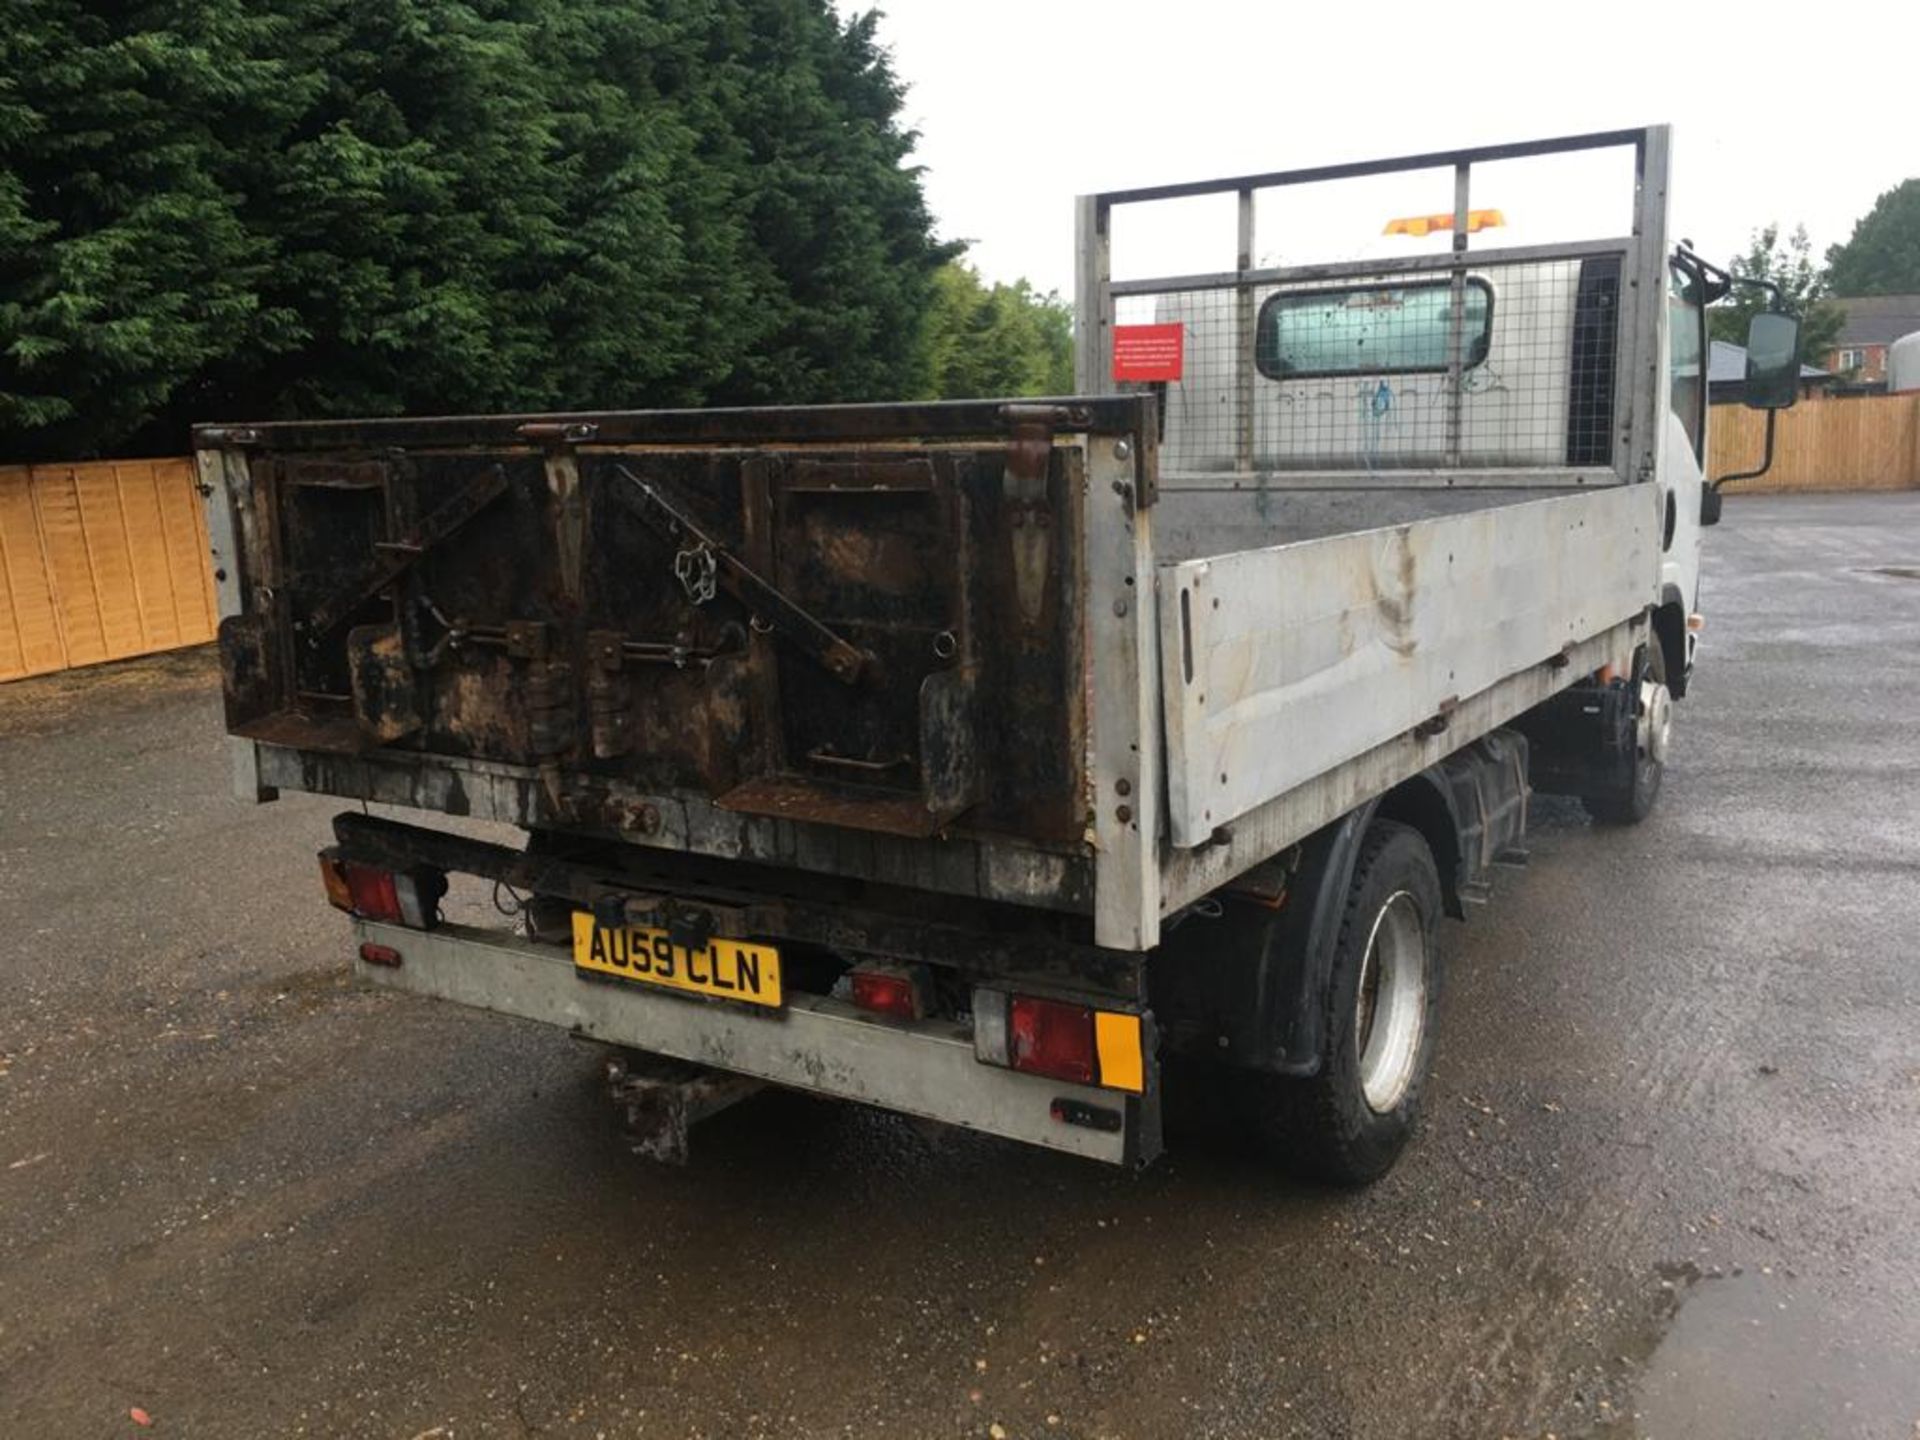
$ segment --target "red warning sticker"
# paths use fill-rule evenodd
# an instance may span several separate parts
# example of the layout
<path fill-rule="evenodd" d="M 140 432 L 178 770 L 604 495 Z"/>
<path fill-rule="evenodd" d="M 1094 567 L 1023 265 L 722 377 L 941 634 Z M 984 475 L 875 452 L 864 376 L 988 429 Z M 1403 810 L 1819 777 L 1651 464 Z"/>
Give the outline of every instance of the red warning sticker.
<path fill-rule="evenodd" d="M 1112 377 L 1118 381 L 1179 381 L 1182 377 L 1184 354 L 1184 324 L 1172 323 L 1115 326 L 1114 333 Z"/>

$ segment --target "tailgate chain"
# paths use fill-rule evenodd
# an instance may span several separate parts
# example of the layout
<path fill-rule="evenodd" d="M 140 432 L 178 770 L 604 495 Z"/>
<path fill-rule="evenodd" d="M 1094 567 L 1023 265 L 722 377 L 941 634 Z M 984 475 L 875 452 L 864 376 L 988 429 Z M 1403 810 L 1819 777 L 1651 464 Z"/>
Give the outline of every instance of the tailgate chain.
<path fill-rule="evenodd" d="M 717 593 L 717 563 L 712 549 L 704 543 L 694 548 L 681 550 L 676 553 L 673 572 L 685 591 L 691 604 L 697 607 L 712 601 Z"/>

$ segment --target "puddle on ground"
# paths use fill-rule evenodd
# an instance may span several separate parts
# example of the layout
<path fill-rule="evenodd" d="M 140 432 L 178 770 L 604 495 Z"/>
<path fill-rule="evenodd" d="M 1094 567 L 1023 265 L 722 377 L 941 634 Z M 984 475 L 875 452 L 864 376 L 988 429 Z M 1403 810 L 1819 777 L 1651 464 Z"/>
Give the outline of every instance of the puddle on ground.
<path fill-rule="evenodd" d="M 1647 1362 L 1634 1402 L 1637 1440 L 1916 1440 L 1920 1435 L 1920 1317 L 1875 1295 L 1847 1301 L 1822 1293 L 1803 1279 L 1752 1271 L 1713 1278 L 1687 1268 L 1663 1274 L 1676 1288 L 1678 1307 L 1670 1326 Z"/>

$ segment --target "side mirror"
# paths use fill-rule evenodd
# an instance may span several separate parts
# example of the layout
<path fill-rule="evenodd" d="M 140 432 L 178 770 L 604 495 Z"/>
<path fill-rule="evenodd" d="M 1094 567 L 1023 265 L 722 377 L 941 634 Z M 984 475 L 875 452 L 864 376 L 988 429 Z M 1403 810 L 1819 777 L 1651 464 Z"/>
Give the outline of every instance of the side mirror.
<path fill-rule="evenodd" d="M 1710 527 L 1718 524 L 1722 517 L 1723 497 L 1711 482 L 1702 482 L 1699 521 L 1701 527 Z"/>
<path fill-rule="evenodd" d="M 1752 317 L 1747 337 L 1744 403 L 1749 408 L 1767 410 L 1790 408 L 1797 400 L 1799 385 L 1799 322 L 1796 316 L 1777 312 L 1760 312 Z"/>

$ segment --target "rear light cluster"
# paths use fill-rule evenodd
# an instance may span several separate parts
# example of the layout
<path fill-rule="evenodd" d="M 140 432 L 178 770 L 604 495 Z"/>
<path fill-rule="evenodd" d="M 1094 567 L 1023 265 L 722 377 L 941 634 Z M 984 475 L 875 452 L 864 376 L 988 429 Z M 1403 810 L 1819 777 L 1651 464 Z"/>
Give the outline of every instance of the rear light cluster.
<path fill-rule="evenodd" d="M 429 929 L 437 922 L 439 901 L 446 891 L 446 878 L 440 871 L 424 868 L 397 871 L 341 857 L 332 849 L 319 853 L 320 870 L 328 900 L 335 907 L 365 919 L 408 926 L 417 929 Z"/>
<path fill-rule="evenodd" d="M 902 1019 L 917 1020 L 925 1018 L 929 1011 L 930 978 L 923 966 L 861 965 L 849 972 L 851 1002 L 857 1007 L 870 1012 Z"/>
<path fill-rule="evenodd" d="M 1145 1063 L 1143 1018 L 1136 1014 L 1106 1011 L 1079 1003 L 976 987 L 973 992 L 974 1048 L 978 1061 L 1076 1084 L 1142 1093 L 1144 1087 Z M 856 1008 L 895 1019 L 922 1020 L 932 1012 L 932 978 L 927 966 L 868 963 L 855 966 L 847 975 L 845 995 Z"/>
<path fill-rule="evenodd" d="M 973 1010 L 976 1057 L 983 1062 L 1084 1085 L 1094 1085 L 1140 1093 L 1144 1088 L 1144 1037 L 1140 1015 L 1105 1011 L 1077 1003 L 975 988 Z"/>
<path fill-rule="evenodd" d="M 1095 1082 L 1097 1060 L 1092 1009 L 1085 1006 L 1033 997 L 1013 996 L 1009 1002 L 1008 1034 L 1009 1064 L 1018 1069 L 1084 1084 Z"/>

